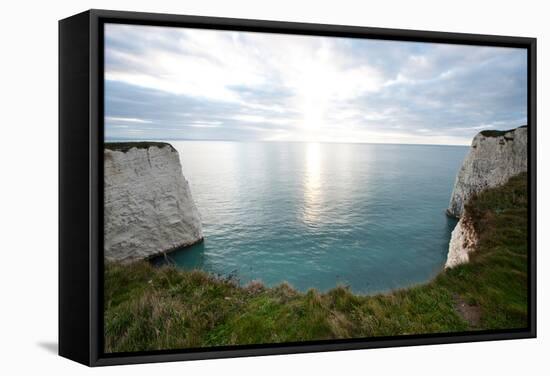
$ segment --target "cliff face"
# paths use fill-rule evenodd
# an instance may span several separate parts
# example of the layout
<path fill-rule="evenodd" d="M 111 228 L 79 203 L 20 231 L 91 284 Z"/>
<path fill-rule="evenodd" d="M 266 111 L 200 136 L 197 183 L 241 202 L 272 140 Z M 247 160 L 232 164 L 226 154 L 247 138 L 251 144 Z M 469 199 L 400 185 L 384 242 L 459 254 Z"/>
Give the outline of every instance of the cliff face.
<path fill-rule="evenodd" d="M 468 215 L 463 215 L 452 232 L 445 268 L 451 268 L 469 261 L 469 253 L 474 250 L 478 240 L 478 237 L 470 220 Z"/>
<path fill-rule="evenodd" d="M 505 183 L 509 178 L 527 170 L 527 127 L 521 127 L 508 131 L 484 131 L 477 134 L 473 139 L 470 150 L 456 178 L 455 184 L 447 211 L 450 215 L 460 218 L 464 209 L 464 205 L 472 195 L 487 188 L 499 186 Z"/>
<path fill-rule="evenodd" d="M 464 206 L 473 195 L 486 189 L 503 185 L 513 176 L 517 175 L 527 170 L 527 141 L 528 135 L 526 126 L 508 131 L 482 131 L 474 137 L 469 153 L 465 159 L 456 179 L 447 213 L 460 219 L 452 233 L 445 267 L 450 268 L 469 261 L 469 253 L 474 251 L 478 240 L 478 236 L 471 221 L 468 213 Z"/>
<path fill-rule="evenodd" d="M 104 253 L 106 260 L 132 261 L 149 257 L 178 248 L 191 245 L 202 240 L 203 236 L 199 213 L 191 195 L 189 185 L 183 175 L 178 153 L 171 145 L 163 143 L 114 143 L 105 145 L 104 156 Z"/>

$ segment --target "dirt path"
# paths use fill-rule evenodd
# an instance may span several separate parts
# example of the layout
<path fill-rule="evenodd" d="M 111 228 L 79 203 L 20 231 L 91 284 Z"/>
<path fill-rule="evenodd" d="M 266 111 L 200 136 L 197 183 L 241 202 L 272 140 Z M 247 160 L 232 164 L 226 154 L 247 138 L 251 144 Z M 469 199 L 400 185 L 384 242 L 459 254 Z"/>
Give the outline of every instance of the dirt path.
<path fill-rule="evenodd" d="M 455 304 L 455 308 L 462 318 L 468 322 L 472 327 L 478 327 L 480 323 L 481 314 L 481 310 L 479 306 L 475 305 L 469 305 L 463 298 L 456 294 L 454 297 Z"/>

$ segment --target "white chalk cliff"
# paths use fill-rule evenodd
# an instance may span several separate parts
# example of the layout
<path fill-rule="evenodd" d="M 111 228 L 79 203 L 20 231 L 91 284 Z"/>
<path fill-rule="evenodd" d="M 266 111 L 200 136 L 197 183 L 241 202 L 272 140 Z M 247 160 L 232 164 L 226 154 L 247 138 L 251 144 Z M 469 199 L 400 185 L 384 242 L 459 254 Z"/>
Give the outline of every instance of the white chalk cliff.
<path fill-rule="evenodd" d="M 189 185 L 183 175 L 178 153 L 169 143 L 106 143 L 104 150 L 104 255 L 106 259 L 127 262 L 147 258 L 200 242 L 203 238 L 200 216 L 192 197 Z"/>
<path fill-rule="evenodd" d="M 463 163 L 457 175 L 448 210 L 448 214 L 460 219 L 452 233 L 445 268 L 451 268 L 469 261 L 469 253 L 474 251 L 479 237 L 469 219 L 468 212 L 464 210 L 464 206 L 473 195 L 486 189 L 502 185 L 508 181 L 511 177 L 527 170 L 527 147 L 528 131 L 526 126 L 507 131 L 482 131 L 475 136 L 472 142 L 470 150 Z"/>
<path fill-rule="evenodd" d="M 457 175 L 449 206 L 447 210 L 450 215 L 460 218 L 464 209 L 464 205 L 472 195 L 488 188 L 499 186 L 507 182 L 509 178 L 527 170 L 527 127 L 520 127 L 509 131 L 482 131 L 474 137 L 469 152 L 462 165 Z"/>
<path fill-rule="evenodd" d="M 445 268 L 451 268 L 457 265 L 463 264 L 469 262 L 469 253 L 475 250 L 475 246 L 477 245 L 478 237 L 472 224 L 467 215 L 463 215 L 452 232 L 449 247 Z"/>

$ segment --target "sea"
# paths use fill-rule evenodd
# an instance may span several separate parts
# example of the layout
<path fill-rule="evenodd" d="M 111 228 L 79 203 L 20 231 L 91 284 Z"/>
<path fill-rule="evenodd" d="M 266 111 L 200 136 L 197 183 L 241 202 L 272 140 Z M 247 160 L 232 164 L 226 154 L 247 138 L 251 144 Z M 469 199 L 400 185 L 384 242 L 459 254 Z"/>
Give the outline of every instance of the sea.
<path fill-rule="evenodd" d="M 203 222 L 204 242 L 169 254 L 166 259 L 160 258 L 157 262 L 171 262 L 183 269 L 200 269 L 225 278 L 233 278 L 243 285 L 251 281 L 260 281 L 269 287 L 286 282 L 302 292 L 312 288 L 325 291 L 338 286 L 346 286 L 358 294 L 376 294 L 427 282 L 441 271 L 445 263 L 451 232 L 457 222 L 445 214 L 458 170 L 468 150 L 465 146 L 366 144 L 200 141 L 168 141 L 178 150 L 184 175 L 189 184 Z"/>

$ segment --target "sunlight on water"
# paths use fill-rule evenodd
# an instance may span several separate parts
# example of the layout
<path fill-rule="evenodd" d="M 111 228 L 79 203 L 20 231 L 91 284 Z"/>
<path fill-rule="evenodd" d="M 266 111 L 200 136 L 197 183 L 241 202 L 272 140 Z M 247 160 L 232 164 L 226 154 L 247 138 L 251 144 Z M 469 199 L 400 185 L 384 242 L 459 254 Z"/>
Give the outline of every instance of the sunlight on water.
<path fill-rule="evenodd" d="M 320 213 L 322 189 L 320 176 L 321 172 L 321 165 L 322 161 L 320 153 L 320 145 L 317 143 L 307 143 L 306 164 L 306 169 L 304 183 L 304 205 L 303 216 L 304 222 L 311 225 L 315 224 L 319 219 Z"/>

